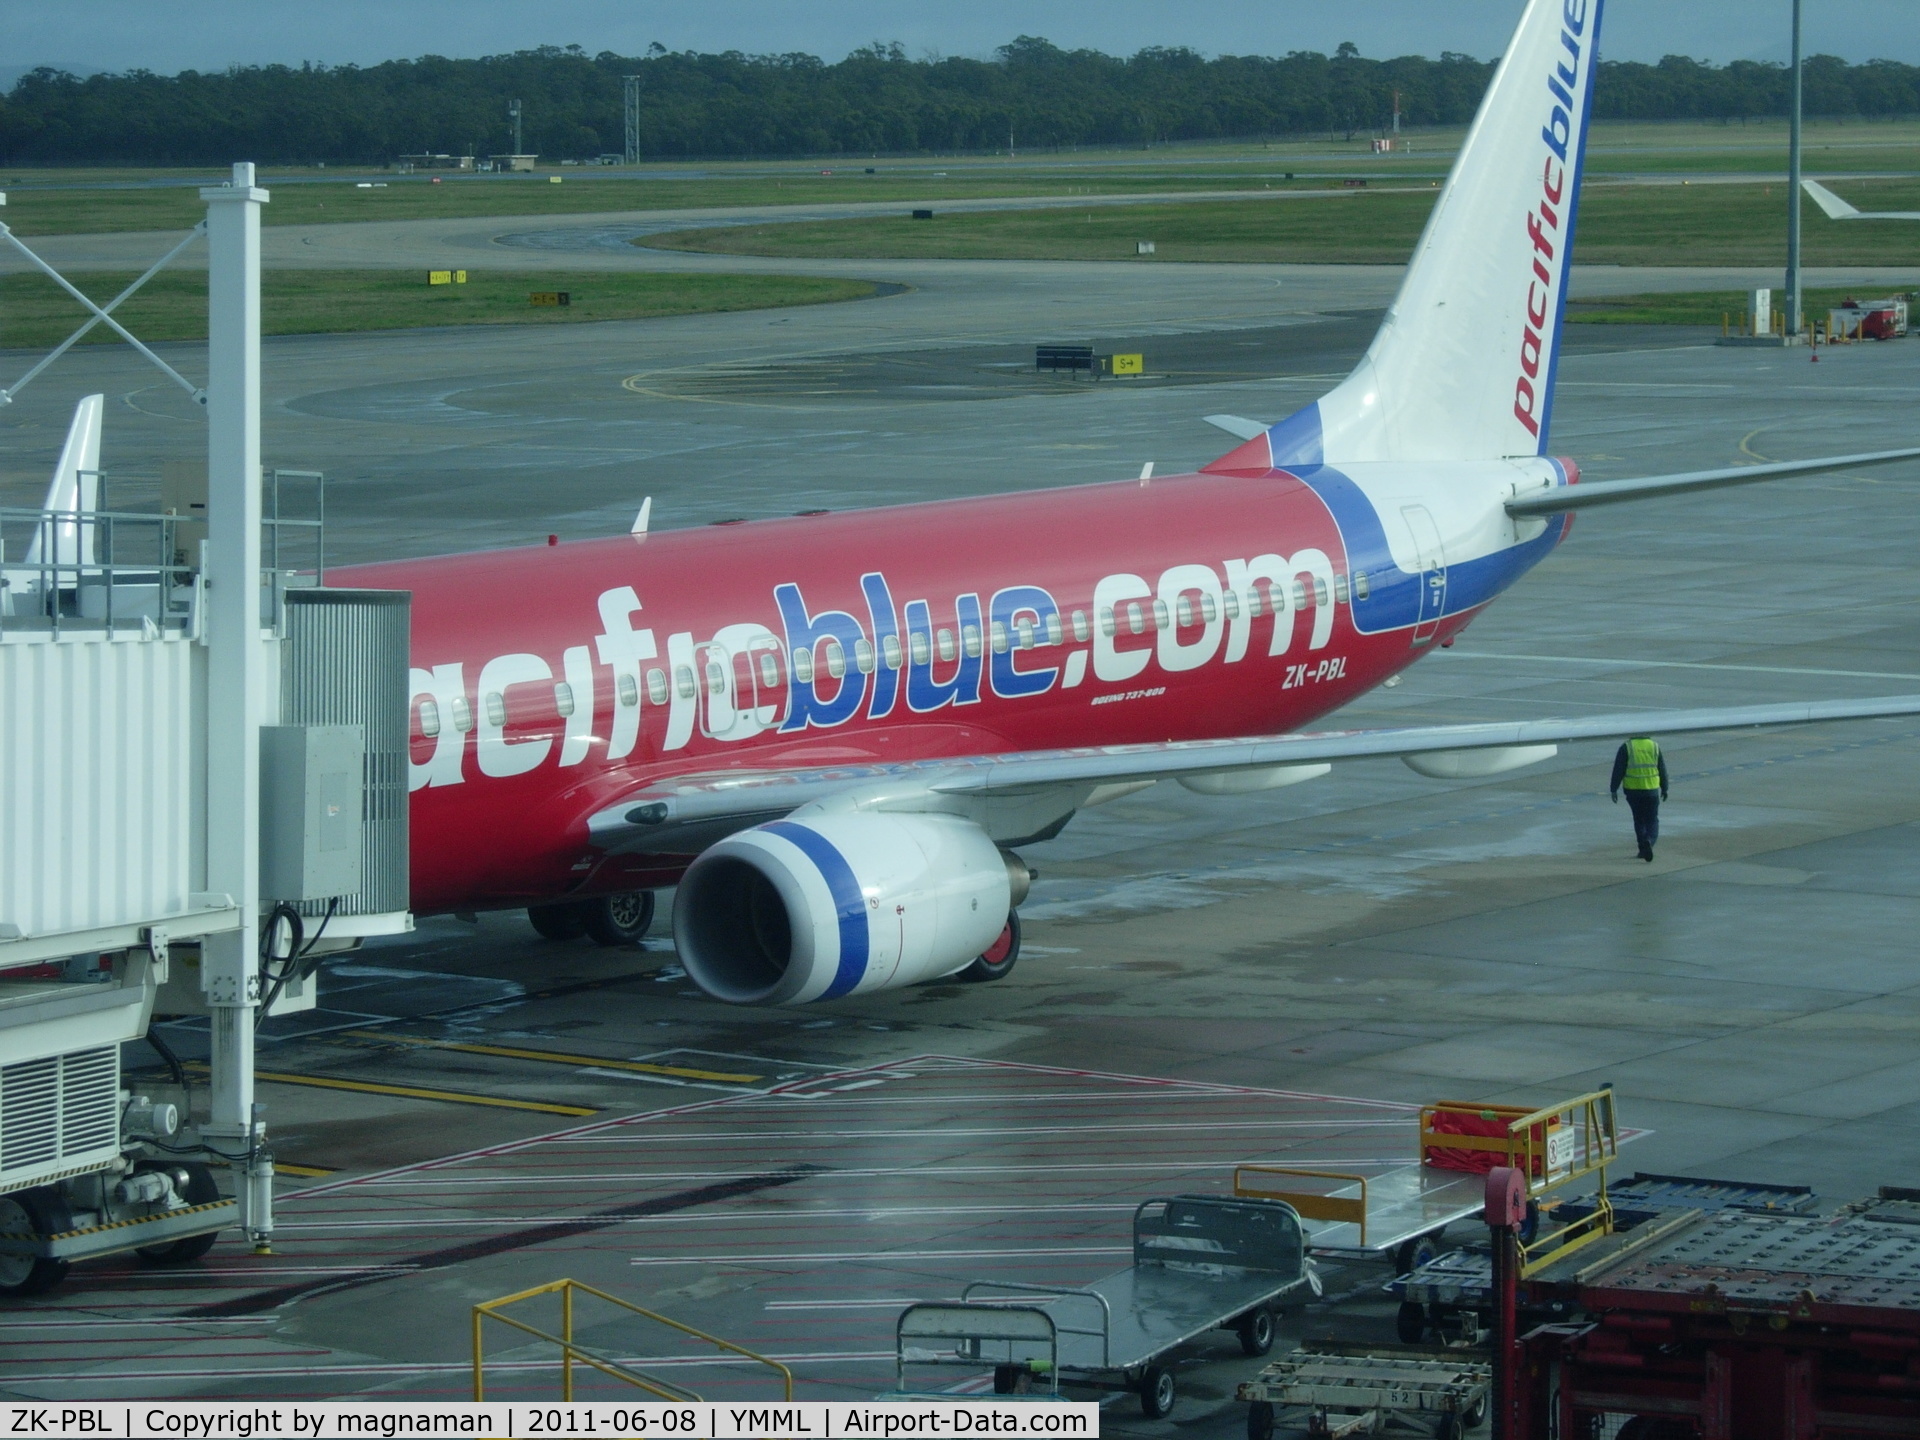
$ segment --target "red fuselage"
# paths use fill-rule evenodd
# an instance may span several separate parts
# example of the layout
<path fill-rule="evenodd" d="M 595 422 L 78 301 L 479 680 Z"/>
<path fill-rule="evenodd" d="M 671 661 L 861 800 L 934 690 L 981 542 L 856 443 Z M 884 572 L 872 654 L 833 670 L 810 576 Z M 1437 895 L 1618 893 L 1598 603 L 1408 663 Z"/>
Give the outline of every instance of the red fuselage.
<path fill-rule="evenodd" d="M 692 857 L 600 857 L 587 841 L 586 817 L 665 776 L 1279 733 L 1302 726 L 1370 689 L 1464 625 L 1489 593 L 1431 601 L 1422 623 L 1358 627 L 1395 584 L 1419 612 L 1414 589 L 1432 582 L 1350 549 L 1324 496 L 1291 473 L 1190 475 L 355 567 L 332 572 L 329 583 L 412 591 L 412 902 L 417 913 L 515 906 L 672 883 Z"/>

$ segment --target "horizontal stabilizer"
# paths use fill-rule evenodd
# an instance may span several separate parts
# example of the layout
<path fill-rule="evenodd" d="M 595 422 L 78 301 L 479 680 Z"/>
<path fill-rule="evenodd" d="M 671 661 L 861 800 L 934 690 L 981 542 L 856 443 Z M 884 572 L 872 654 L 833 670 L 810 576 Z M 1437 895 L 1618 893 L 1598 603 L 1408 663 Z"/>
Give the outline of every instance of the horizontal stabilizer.
<path fill-rule="evenodd" d="M 1837 471 L 1920 458 L 1920 447 L 1897 450 L 1619 480 L 1584 483 L 1570 487 L 1556 487 L 1506 501 L 1505 510 L 1514 518 L 1548 516 L 1604 505 L 1659 498 L 1786 477 Z"/>
<path fill-rule="evenodd" d="M 1252 440 L 1265 433 L 1269 427 L 1260 422 L 1228 414 L 1217 414 L 1204 417 L 1206 422 L 1242 440 Z"/>

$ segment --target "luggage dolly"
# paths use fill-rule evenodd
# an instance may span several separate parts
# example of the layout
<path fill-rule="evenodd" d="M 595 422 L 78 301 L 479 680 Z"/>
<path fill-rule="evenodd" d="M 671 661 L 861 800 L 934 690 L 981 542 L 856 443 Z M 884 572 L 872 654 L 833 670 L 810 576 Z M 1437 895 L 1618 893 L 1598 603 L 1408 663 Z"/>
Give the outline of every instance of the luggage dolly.
<path fill-rule="evenodd" d="M 1316 1297 L 1322 1292 L 1317 1270 L 1305 1255 L 1300 1219 L 1290 1206 L 1276 1201 L 1185 1195 L 1147 1200 L 1137 1207 L 1133 1221 L 1133 1265 L 1080 1290 L 1000 1280 L 968 1283 L 958 1302 L 921 1302 L 906 1307 L 896 1324 L 896 1389 L 887 1398 L 934 1393 L 908 1388 L 909 1365 L 992 1367 L 995 1393 L 1058 1399 L 1061 1380 L 1135 1392 L 1147 1418 L 1164 1418 L 1177 1402 L 1174 1352 L 1209 1330 L 1234 1329 L 1246 1356 L 1264 1356 L 1274 1344 L 1274 1308 L 1289 1296 Z M 1048 1388 L 1034 1395 L 1035 1380 Z"/>
<path fill-rule="evenodd" d="M 1257 1378 L 1238 1387 L 1238 1398 L 1248 1402 L 1247 1440 L 1271 1440 L 1281 1419 L 1317 1438 L 1397 1432 L 1446 1440 L 1461 1440 L 1465 1430 L 1481 1423 L 1487 1412 L 1493 1375 L 1490 1364 L 1444 1360 L 1326 1353 L 1303 1348 L 1267 1366 Z"/>

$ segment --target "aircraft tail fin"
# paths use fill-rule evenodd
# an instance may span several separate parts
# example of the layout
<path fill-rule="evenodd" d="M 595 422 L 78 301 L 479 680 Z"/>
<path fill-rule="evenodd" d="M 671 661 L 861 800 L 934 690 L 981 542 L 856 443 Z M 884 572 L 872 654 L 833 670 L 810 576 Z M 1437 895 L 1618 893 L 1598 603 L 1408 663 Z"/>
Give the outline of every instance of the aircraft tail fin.
<path fill-rule="evenodd" d="M 1406 460 L 1479 460 L 1544 454 L 1546 448 L 1604 0 L 1531 0 L 1498 68 L 1417 246 L 1398 295 L 1362 362 L 1343 385 L 1266 432 L 1273 465 Z"/>
<path fill-rule="evenodd" d="M 1861 213 L 1857 208 L 1839 197 L 1827 188 L 1815 181 L 1803 179 L 1802 184 L 1804 190 L 1830 219 L 1840 220 L 1858 217 Z"/>
<path fill-rule="evenodd" d="M 96 394 L 83 397 L 77 404 L 71 426 L 43 502 L 43 511 L 63 512 L 68 517 L 38 526 L 25 557 L 28 564 L 77 565 L 95 562 L 95 525 L 80 518 L 99 509 L 99 470 L 104 402 L 104 395 Z"/>

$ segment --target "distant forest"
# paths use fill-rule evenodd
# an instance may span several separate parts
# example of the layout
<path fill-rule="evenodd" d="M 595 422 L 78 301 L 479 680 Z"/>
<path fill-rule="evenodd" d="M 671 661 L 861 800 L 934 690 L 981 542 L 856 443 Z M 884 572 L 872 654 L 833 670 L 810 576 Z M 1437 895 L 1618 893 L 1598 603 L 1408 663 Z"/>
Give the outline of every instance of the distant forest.
<path fill-rule="evenodd" d="M 1124 59 L 1021 36 L 991 59 L 910 59 L 898 45 L 867 47 L 832 65 L 808 55 L 653 53 L 637 59 L 555 46 L 474 60 L 427 57 L 366 67 L 269 66 L 163 76 L 141 71 L 80 77 L 43 68 L 22 77 L 0 102 L 0 164 L 220 164 L 238 154 L 276 163 L 382 163 L 406 152 L 499 153 L 512 149 L 507 102 L 523 100 L 525 148 L 553 160 L 616 152 L 624 148 L 623 76 L 642 76 L 642 154 L 654 159 L 964 152 L 1021 149 L 1377 132 L 1389 124 L 1396 92 L 1406 126 L 1449 125 L 1469 120 L 1494 66 L 1457 53 L 1373 61 L 1345 44 L 1335 53 L 1206 58 L 1186 49 L 1150 48 Z M 1598 82 L 1596 114 L 1614 120 L 1740 119 L 1784 115 L 1789 91 L 1786 67 L 1744 61 L 1718 67 L 1672 55 L 1657 64 L 1605 62 Z M 1920 67 L 1885 60 L 1856 65 L 1824 55 L 1807 62 L 1805 104 L 1810 115 L 1880 117 L 1920 113 Z"/>

